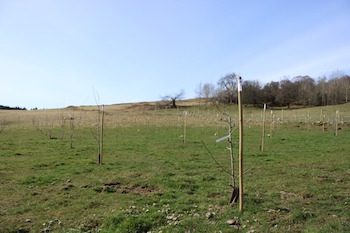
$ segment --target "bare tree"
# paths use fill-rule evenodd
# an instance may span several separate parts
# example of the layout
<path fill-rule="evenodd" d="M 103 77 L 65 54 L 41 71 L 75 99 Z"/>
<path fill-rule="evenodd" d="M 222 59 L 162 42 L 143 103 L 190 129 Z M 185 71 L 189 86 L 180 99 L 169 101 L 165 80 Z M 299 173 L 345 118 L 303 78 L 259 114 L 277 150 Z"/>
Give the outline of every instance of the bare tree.
<path fill-rule="evenodd" d="M 316 97 L 316 105 L 320 105 L 324 106 L 327 105 L 328 98 L 327 97 L 327 88 L 328 84 L 326 80 L 326 77 L 319 77 L 317 81 L 316 90 L 317 88 Z"/>
<path fill-rule="evenodd" d="M 204 85 L 201 83 L 199 83 L 195 91 L 198 98 L 205 98 L 207 102 L 212 98 L 214 97 L 216 93 L 215 92 L 215 85 L 211 83 L 205 83 Z"/>
<path fill-rule="evenodd" d="M 242 102 L 245 104 L 252 104 L 255 106 L 259 103 L 261 103 L 262 91 L 260 83 L 257 81 L 244 81 L 243 84 L 243 88 L 245 91 L 241 94 L 243 94 L 243 98 L 241 99 L 245 100 Z"/>
<path fill-rule="evenodd" d="M 304 105 L 304 106 L 308 106 L 315 105 L 316 103 L 316 89 L 315 80 L 312 78 L 308 76 L 298 76 L 294 78 L 294 82 L 295 82 L 298 88 L 297 93 L 298 91 L 298 95 L 297 99 L 298 103 Z"/>
<path fill-rule="evenodd" d="M 269 105 L 275 106 L 273 105 L 278 105 L 277 98 L 279 91 L 280 91 L 279 86 L 279 82 L 276 82 L 272 81 L 272 82 L 265 84 L 262 90 L 262 101 L 260 102 L 271 104 Z"/>
<path fill-rule="evenodd" d="M 197 99 L 198 98 L 203 98 L 203 86 L 201 82 L 197 85 L 195 92 L 196 94 Z"/>
<path fill-rule="evenodd" d="M 234 73 L 230 73 L 219 79 L 218 83 L 217 83 L 220 89 L 224 92 L 227 99 L 225 100 L 230 103 L 236 102 L 237 98 L 237 94 L 235 90 L 237 89 L 237 81 L 236 74 Z"/>
<path fill-rule="evenodd" d="M 297 85 L 288 79 L 287 78 L 283 80 L 281 80 L 280 85 L 280 91 L 278 94 L 277 98 L 282 105 L 287 105 L 289 109 L 292 103 L 296 101 L 297 97 Z"/>
<path fill-rule="evenodd" d="M 214 84 L 210 83 L 205 83 L 203 86 L 202 91 L 203 93 L 203 97 L 206 98 L 207 103 L 211 97 L 212 98 L 213 97 L 215 92 L 215 88 Z"/>
<path fill-rule="evenodd" d="M 184 90 L 180 90 L 179 93 L 175 93 L 177 94 L 163 96 L 161 97 L 163 101 L 167 101 L 171 102 L 168 104 L 170 104 L 170 108 L 177 108 L 176 102 L 177 100 L 181 100 L 184 96 L 185 93 Z"/>

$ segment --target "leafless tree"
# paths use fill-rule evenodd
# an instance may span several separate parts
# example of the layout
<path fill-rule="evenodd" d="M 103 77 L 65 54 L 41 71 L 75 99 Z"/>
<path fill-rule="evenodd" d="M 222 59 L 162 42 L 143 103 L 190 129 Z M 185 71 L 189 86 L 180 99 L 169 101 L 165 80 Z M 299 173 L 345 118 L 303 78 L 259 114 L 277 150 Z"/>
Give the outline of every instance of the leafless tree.
<path fill-rule="evenodd" d="M 177 108 L 176 102 L 177 100 L 181 100 L 184 96 L 185 93 L 184 90 L 180 90 L 178 93 L 172 95 L 168 95 L 164 96 L 161 97 L 163 101 L 165 101 L 169 102 L 170 106 L 170 108 Z"/>
<path fill-rule="evenodd" d="M 207 102 L 216 95 L 215 85 L 211 83 L 205 83 L 204 85 L 201 83 L 200 82 L 195 91 L 198 98 L 205 98 Z"/>
<path fill-rule="evenodd" d="M 262 90 L 262 99 L 261 103 L 267 103 L 273 106 L 279 104 L 277 101 L 277 97 L 280 90 L 279 87 L 279 82 L 275 82 L 273 80 L 272 82 L 265 84 Z"/>
<path fill-rule="evenodd" d="M 280 86 L 281 91 L 279 91 L 277 98 L 279 102 L 283 105 L 287 105 L 289 109 L 292 103 L 296 101 L 297 97 L 297 85 L 293 82 L 287 78 L 286 78 L 282 80 L 281 79 Z"/>
<path fill-rule="evenodd" d="M 235 90 L 237 89 L 237 78 L 235 73 L 230 73 L 219 79 L 218 83 L 217 83 L 221 91 L 218 92 L 220 93 L 224 92 L 227 99 L 225 100 L 230 103 L 236 102 L 237 98 L 237 94 Z"/>
<path fill-rule="evenodd" d="M 308 76 L 298 76 L 294 78 L 294 82 L 296 83 L 298 91 L 297 89 L 297 93 L 298 95 L 297 99 L 298 103 L 304 105 L 304 106 L 308 106 L 315 105 L 316 103 L 316 87 L 315 80 L 312 78 Z"/>
<path fill-rule="evenodd" d="M 243 95 L 243 103 L 246 104 L 252 104 L 255 106 L 260 103 L 261 103 L 262 94 L 261 87 L 260 83 L 257 81 L 244 81 L 243 84 L 243 89 L 246 90 L 242 93 Z"/>

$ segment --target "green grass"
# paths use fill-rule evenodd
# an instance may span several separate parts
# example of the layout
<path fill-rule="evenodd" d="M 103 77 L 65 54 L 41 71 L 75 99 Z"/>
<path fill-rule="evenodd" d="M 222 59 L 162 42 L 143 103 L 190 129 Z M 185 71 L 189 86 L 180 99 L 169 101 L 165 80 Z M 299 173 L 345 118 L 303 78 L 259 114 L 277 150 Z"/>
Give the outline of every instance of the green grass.
<path fill-rule="evenodd" d="M 259 151 L 261 136 L 261 126 L 245 124 L 244 141 L 244 212 L 239 212 L 237 204 L 228 205 L 231 192 L 230 175 L 223 171 L 213 160 L 203 145 L 202 140 L 225 170 L 230 171 L 230 160 L 227 142 L 214 143 L 216 139 L 227 134 L 225 124 L 197 125 L 188 123 L 185 146 L 183 142 L 181 121 L 177 124 L 178 110 L 173 124 L 158 126 L 154 123 L 117 127 L 107 127 L 105 139 L 103 165 L 98 165 L 96 142 L 91 134 L 90 128 L 80 128 L 75 130 L 74 141 L 74 149 L 70 149 L 69 135 L 61 141 L 61 128 L 55 128 L 51 134 L 58 139 L 51 140 L 35 128 L 20 129 L 8 127 L 0 135 L 0 232 L 39 232 L 45 229 L 54 232 L 160 232 L 194 232 L 226 232 L 255 230 L 257 232 L 350 232 L 349 194 L 350 180 L 350 129 L 345 127 L 335 136 L 330 130 L 323 133 L 320 127 L 313 126 L 309 129 L 296 123 L 280 125 L 272 134 L 272 138 L 265 138 L 265 152 Z M 239 230 L 225 222 L 236 217 L 239 222 Z M 215 213 L 209 220 L 205 216 L 207 212 Z M 172 112 L 166 109 L 162 114 L 171 116 Z M 236 157 L 238 150 L 236 143 L 234 152 Z"/>

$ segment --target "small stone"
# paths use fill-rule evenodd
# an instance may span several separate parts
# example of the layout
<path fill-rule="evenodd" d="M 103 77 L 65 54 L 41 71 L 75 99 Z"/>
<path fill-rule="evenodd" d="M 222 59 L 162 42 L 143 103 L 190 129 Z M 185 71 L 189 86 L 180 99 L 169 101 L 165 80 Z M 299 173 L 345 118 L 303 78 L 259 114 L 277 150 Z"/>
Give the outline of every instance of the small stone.
<path fill-rule="evenodd" d="M 211 212 L 207 212 L 206 214 L 206 218 L 209 219 L 213 216 L 213 213 Z"/>
<path fill-rule="evenodd" d="M 226 221 L 226 223 L 230 225 L 235 227 L 239 227 L 240 225 L 239 221 L 236 217 L 235 219 L 231 219 Z"/>
<path fill-rule="evenodd" d="M 236 220 L 232 219 L 228 220 L 225 222 L 230 225 L 235 225 L 236 224 Z"/>
<path fill-rule="evenodd" d="M 27 223 L 31 223 L 33 221 L 31 219 L 27 219 L 25 220 Z"/>
<path fill-rule="evenodd" d="M 68 184 L 64 186 L 60 189 L 63 190 L 69 190 L 74 187 L 75 187 L 75 186 L 71 184 Z"/>

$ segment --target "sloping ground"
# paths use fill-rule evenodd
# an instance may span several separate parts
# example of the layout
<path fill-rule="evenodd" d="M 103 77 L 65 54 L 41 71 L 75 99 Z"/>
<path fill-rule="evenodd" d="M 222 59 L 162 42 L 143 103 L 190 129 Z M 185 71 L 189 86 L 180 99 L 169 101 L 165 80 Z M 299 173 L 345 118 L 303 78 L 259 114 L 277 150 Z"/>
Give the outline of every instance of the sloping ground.
<path fill-rule="evenodd" d="M 51 127 L 59 127 L 73 117 L 76 122 L 74 123 L 81 125 L 90 125 L 96 122 L 99 106 L 69 106 L 61 109 L 54 109 L 32 110 L 29 111 L 25 110 L 19 110 L 15 111 L 11 110 L 0 110 L 0 124 L 2 127 L 23 126 L 33 126 L 39 124 Z M 143 113 L 156 110 L 166 109 L 167 103 L 163 101 L 156 101 L 152 102 L 146 102 L 128 103 L 108 105 L 104 106 L 104 109 L 106 113 L 106 121 L 114 121 L 118 118 L 119 123 L 131 121 L 130 116 L 135 117 L 139 113 Z M 190 99 L 188 100 L 183 100 L 177 101 L 179 108 L 198 105 L 200 101 L 199 99 Z"/>
<path fill-rule="evenodd" d="M 135 124 L 155 124 L 162 125 L 166 124 L 171 125 L 178 124 L 183 120 L 178 119 L 186 113 L 188 124 L 201 125 L 216 124 L 226 119 L 217 107 L 206 104 L 204 99 L 190 99 L 186 100 L 177 101 L 178 109 L 169 109 L 167 103 L 162 101 L 116 104 L 104 106 L 105 114 L 105 121 L 108 126 L 115 126 Z M 9 127 L 28 127 L 32 126 L 41 127 L 61 127 L 66 124 L 69 120 L 73 119 L 74 123 L 77 127 L 94 125 L 98 120 L 98 106 L 71 106 L 61 109 L 27 110 L 0 110 L 0 123 L 1 129 Z M 346 126 L 350 121 L 350 103 L 341 105 L 316 107 L 299 109 L 269 109 L 266 112 L 266 118 L 267 122 L 275 121 L 281 123 L 285 122 L 303 124 L 307 125 L 320 123 L 321 113 L 324 115 L 324 120 L 327 124 L 333 126 L 336 113 L 339 109 L 339 123 Z M 250 124 L 261 124 L 262 109 L 244 106 L 243 110 L 244 116 L 244 121 Z M 231 113 L 235 121 L 237 110 L 237 106 L 232 105 L 219 107 Z"/>

